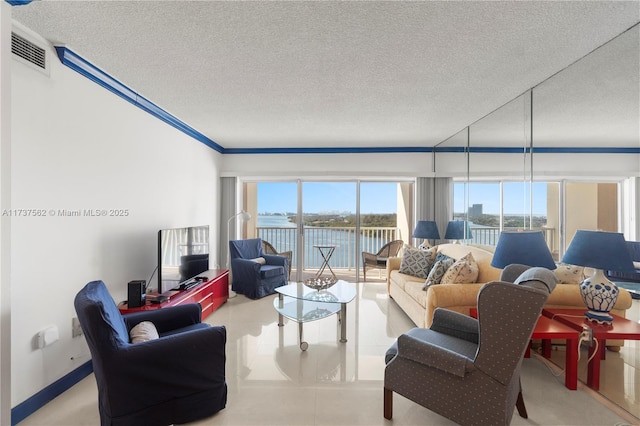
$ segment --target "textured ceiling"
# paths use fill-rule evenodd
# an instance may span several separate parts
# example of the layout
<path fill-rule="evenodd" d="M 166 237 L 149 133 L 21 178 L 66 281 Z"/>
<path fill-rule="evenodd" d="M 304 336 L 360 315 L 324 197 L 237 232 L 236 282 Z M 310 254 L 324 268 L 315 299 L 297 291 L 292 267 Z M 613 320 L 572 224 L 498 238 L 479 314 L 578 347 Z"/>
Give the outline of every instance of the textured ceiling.
<path fill-rule="evenodd" d="M 324 147 L 411 147 L 434 146 L 604 44 L 640 21 L 639 1 L 511 1 L 342 2 L 100 1 L 44 1 L 12 8 L 14 19 L 52 42 L 67 47 L 225 148 Z"/>

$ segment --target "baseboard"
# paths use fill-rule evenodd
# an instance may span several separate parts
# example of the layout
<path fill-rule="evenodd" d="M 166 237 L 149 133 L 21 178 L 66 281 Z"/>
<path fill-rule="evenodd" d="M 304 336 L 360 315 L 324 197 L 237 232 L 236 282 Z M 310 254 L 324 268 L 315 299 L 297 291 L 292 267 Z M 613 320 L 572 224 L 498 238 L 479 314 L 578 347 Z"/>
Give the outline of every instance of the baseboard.
<path fill-rule="evenodd" d="M 93 372 L 92 361 L 89 361 L 69 373 L 43 389 L 23 402 L 12 408 L 11 413 L 11 425 L 14 426 L 55 398 L 79 382 Z"/>

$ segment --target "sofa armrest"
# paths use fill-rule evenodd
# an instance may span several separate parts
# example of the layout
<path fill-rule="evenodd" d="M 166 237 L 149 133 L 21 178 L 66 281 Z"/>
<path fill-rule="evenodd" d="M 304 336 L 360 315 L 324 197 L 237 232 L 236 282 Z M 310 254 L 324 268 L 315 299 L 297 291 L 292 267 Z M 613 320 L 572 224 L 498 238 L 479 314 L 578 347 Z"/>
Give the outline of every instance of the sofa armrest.
<path fill-rule="evenodd" d="M 436 308 L 463 307 L 477 307 L 477 296 L 480 289 L 485 283 L 473 283 L 471 284 L 443 284 L 430 286 L 427 290 L 426 301 L 425 325 L 428 329 L 433 321 L 433 315 Z M 454 310 L 459 311 L 459 309 Z"/>
<path fill-rule="evenodd" d="M 401 265 L 402 258 L 400 257 L 389 257 L 387 261 L 387 276 L 393 270 L 399 270 Z"/>

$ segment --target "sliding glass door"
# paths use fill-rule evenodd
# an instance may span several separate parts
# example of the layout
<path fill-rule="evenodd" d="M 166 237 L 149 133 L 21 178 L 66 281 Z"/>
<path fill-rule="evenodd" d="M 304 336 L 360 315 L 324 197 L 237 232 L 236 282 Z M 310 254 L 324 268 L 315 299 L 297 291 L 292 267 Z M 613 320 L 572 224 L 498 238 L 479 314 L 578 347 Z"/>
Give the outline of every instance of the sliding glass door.
<path fill-rule="evenodd" d="M 386 243 L 398 239 L 410 242 L 410 229 L 412 222 L 413 198 L 413 182 L 309 181 L 300 180 L 295 182 L 244 182 L 243 206 L 257 219 L 247 222 L 246 238 L 259 237 L 268 242 L 280 253 L 289 251 L 293 253 L 290 280 L 302 280 L 320 275 L 331 276 L 350 281 L 360 280 L 362 251 L 375 253 Z M 384 279 L 383 274 L 373 274 L 372 279 Z"/>
<path fill-rule="evenodd" d="M 302 182 L 302 218 L 305 260 L 303 279 L 318 276 L 334 276 L 336 270 L 351 270 L 356 264 L 356 192 L 357 186 L 356 182 Z"/>

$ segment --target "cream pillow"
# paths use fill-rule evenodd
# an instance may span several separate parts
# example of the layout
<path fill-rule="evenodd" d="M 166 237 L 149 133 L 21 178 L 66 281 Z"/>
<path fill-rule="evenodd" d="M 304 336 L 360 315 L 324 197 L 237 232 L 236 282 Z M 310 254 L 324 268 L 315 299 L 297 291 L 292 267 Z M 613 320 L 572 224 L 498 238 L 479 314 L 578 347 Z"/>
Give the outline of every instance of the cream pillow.
<path fill-rule="evenodd" d="M 450 267 L 447 270 L 441 280 L 441 284 L 471 283 L 475 283 L 478 277 L 479 271 L 479 267 L 471 253 L 469 253 L 457 261 Z"/>
<path fill-rule="evenodd" d="M 249 260 L 258 263 L 262 265 L 265 265 L 266 263 L 266 259 L 262 257 L 258 257 L 253 259 L 247 259 Z"/>
<path fill-rule="evenodd" d="M 580 283 L 585 279 L 584 270 L 585 268 L 581 266 L 559 263 L 553 272 L 557 279 L 559 284 L 571 284 Z"/>
<path fill-rule="evenodd" d="M 131 329 L 130 333 L 131 343 L 139 343 L 147 341 L 152 340 L 158 339 L 159 337 L 157 330 L 153 323 L 148 321 L 144 321 L 139 323 Z"/>

